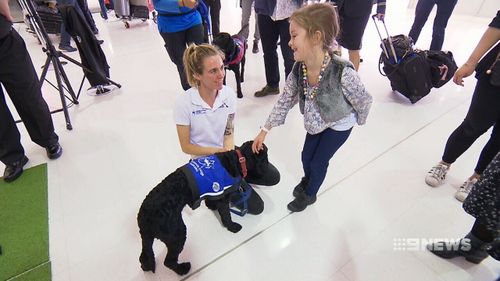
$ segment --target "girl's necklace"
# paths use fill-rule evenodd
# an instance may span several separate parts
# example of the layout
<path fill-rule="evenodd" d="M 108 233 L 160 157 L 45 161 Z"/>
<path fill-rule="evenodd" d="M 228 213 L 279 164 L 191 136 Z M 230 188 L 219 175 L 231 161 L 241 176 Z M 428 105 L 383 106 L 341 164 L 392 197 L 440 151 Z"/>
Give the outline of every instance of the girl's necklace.
<path fill-rule="evenodd" d="M 318 78 L 318 82 L 314 86 L 310 87 L 312 88 L 310 92 L 307 91 L 307 90 L 309 86 L 307 75 L 307 68 L 305 64 L 306 63 L 302 63 L 303 81 L 303 85 L 304 95 L 310 100 L 314 99 L 317 94 L 317 91 L 322 78 L 323 78 L 324 72 L 328 63 L 330 59 L 328 52 L 326 52 L 324 58 L 320 71 Z"/>

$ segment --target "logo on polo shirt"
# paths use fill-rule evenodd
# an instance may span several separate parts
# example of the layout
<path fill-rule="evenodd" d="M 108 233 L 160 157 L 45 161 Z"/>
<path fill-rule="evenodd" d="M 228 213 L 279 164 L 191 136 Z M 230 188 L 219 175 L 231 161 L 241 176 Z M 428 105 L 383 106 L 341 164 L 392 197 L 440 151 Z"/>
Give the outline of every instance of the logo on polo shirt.
<path fill-rule="evenodd" d="M 196 110 L 192 111 L 192 114 L 195 115 L 199 115 L 204 114 L 208 111 L 210 110 L 208 109 L 203 108 L 203 109 Z"/>

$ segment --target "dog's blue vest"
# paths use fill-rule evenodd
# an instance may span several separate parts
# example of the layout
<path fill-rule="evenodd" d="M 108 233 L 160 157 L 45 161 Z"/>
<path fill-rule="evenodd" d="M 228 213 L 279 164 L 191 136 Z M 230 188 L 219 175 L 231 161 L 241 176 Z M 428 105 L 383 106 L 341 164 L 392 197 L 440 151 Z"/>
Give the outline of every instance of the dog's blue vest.
<path fill-rule="evenodd" d="M 241 177 L 232 177 L 221 164 L 219 160 L 216 156 L 212 155 L 191 160 L 189 163 L 180 168 L 182 172 L 186 175 L 193 197 L 193 203 L 191 207 L 193 210 L 199 207 L 200 204 L 203 199 L 212 200 L 218 199 L 225 195 L 225 193 L 235 191 L 238 187 L 237 183 L 241 182 Z"/>

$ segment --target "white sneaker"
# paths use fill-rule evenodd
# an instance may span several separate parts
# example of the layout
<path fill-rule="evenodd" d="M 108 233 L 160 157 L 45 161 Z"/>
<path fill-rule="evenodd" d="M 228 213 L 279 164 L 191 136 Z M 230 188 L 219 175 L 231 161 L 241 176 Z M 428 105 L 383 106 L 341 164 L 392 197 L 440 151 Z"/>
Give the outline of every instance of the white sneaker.
<path fill-rule="evenodd" d="M 433 187 L 437 187 L 441 185 L 444 181 L 446 177 L 446 173 L 448 172 L 449 168 L 449 166 L 440 163 L 435 166 L 431 168 L 431 169 L 428 173 L 425 179 L 425 181 L 429 186 Z"/>
<path fill-rule="evenodd" d="M 118 88 L 116 85 L 110 84 L 106 84 L 108 85 L 97 85 L 96 87 L 92 87 L 88 89 L 87 90 L 87 94 L 93 96 L 103 95 L 109 93 Z"/>
<path fill-rule="evenodd" d="M 477 183 L 478 179 L 475 178 L 471 180 L 468 179 L 462 184 L 460 188 L 455 194 L 455 198 L 460 201 L 462 202 L 465 200 L 472 189 L 475 183 Z"/>

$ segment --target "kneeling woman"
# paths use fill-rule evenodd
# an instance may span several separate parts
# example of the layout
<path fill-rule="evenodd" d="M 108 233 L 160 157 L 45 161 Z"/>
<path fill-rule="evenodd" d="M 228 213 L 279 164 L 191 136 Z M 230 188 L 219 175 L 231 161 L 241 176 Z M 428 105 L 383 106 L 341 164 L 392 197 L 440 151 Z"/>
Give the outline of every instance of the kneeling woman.
<path fill-rule="evenodd" d="M 205 156 L 234 149 L 234 120 L 236 109 L 236 94 L 234 90 L 222 84 L 225 76 L 223 60 L 224 55 L 221 51 L 210 45 L 204 44 L 198 46 L 193 44 L 186 49 L 183 59 L 188 82 L 192 87 L 177 97 L 174 112 L 174 120 L 176 124 L 179 141 L 183 152 L 194 158 Z M 257 214 L 263 212 L 263 201 L 256 192 L 251 192 L 248 209 L 249 213 Z M 275 185 L 279 180 L 279 172 L 270 164 L 272 178 L 267 180 L 266 185 Z"/>

